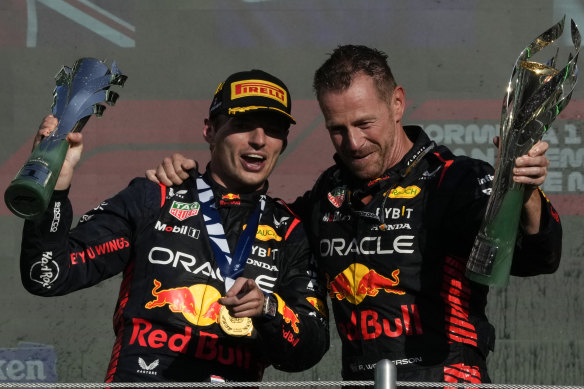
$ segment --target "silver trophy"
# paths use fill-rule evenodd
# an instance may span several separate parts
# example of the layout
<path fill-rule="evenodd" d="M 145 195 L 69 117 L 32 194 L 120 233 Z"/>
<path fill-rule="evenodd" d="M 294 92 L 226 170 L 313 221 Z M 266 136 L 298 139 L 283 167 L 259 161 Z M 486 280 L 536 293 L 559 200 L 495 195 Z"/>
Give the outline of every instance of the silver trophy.
<path fill-rule="evenodd" d="M 481 284 L 503 286 L 507 286 L 515 244 L 524 194 L 524 185 L 515 183 L 512 179 L 515 160 L 520 156 L 525 155 L 534 144 L 541 139 L 551 124 L 569 102 L 577 79 L 577 61 L 581 38 L 579 31 L 573 20 L 571 22 L 571 35 L 574 52 L 570 51 L 566 65 L 562 69 L 557 66 L 559 47 L 554 47 L 564 30 L 565 18 L 539 36 L 521 52 L 515 64 L 503 103 L 500 130 L 499 154 L 495 167 L 495 174 L 492 191 L 481 227 L 474 243 L 467 266 L 467 277 Z M 537 62 L 534 56 L 545 48 L 547 52 L 554 48 L 553 55 L 543 62 Z"/>

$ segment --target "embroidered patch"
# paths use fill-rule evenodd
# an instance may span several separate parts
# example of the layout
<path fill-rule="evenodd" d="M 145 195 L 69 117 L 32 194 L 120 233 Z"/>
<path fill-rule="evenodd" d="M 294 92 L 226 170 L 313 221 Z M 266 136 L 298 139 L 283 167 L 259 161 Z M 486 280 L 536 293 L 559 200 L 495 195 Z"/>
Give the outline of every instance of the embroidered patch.
<path fill-rule="evenodd" d="M 188 218 L 196 215 L 199 213 L 200 205 L 198 202 L 188 203 L 182 203 L 174 200 L 169 213 L 173 216 L 179 220 L 182 221 Z"/>
<path fill-rule="evenodd" d="M 343 203 L 345 199 L 346 189 L 343 187 L 338 187 L 333 190 L 333 191 L 329 192 L 327 196 L 332 205 L 336 207 L 336 208 L 340 208 Z"/>

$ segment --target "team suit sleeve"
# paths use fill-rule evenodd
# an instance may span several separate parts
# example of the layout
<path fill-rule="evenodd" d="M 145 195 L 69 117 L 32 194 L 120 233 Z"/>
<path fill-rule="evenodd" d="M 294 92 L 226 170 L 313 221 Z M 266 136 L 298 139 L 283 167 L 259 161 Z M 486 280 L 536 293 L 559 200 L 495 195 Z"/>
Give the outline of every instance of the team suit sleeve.
<path fill-rule="evenodd" d="M 22 283 L 29 292 L 36 295 L 47 296 L 62 295 L 94 285 L 123 271 L 130 260 L 135 235 L 140 224 L 140 218 L 146 214 L 148 209 L 153 209 L 157 185 L 145 179 L 134 179 L 126 189 L 101 204 L 83 216 L 76 227 L 72 229 L 73 213 L 67 190 L 54 192 L 46 212 L 39 219 L 25 221 L 23 229 L 20 262 Z"/>
<path fill-rule="evenodd" d="M 444 186 L 452 196 L 448 202 L 451 214 L 460 216 L 449 219 L 453 224 L 449 225 L 447 230 L 453 232 L 448 235 L 455 239 L 448 245 L 454 250 L 456 255 L 467 256 L 471 249 L 483 219 L 492 186 L 492 180 L 484 178 L 493 175 L 492 167 L 486 163 L 475 161 L 468 159 L 463 159 L 460 164 L 455 163 L 445 176 Z M 542 214 L 539 233 L 530 235 L 524 232 L 520 225 L 516 241 L 511 271 L 511 275 L 518 276 L 530 276 L 553 273 L 559 267 L 561 252 L 562 231 L 559 216 L 540 190 L 542 202 Z"/>
<path fill-rule="evenodd" d="M 538 189 L 539 196 L 542 202 L 542 212 L 539 232 L 536 234 L 527 234 L 520 228 L 517 239 L 515 252 L 511 270 L 511 274 L 517 276 L 532 276 L 540 274 L 550 274 L 555 272 L 559 267 L 562 249 L 562 238 L 563 232 L 559 216 L 549 200 L 545 196 L 542 191 Z"/>
<path fill-rule="evenodd" d="M 275 317 L 271 318 L 259 317 L 254 318 L 254 326 L 258 332 L 264 352 L 276 369 L 292 372 L 305 370 L 318 363 L 329 347 L 329 334 L 328 313 L 324 284 L 318 278 L 314 258 L 312 254 L 302 225 L 298 224 L 290 231 L 286 238 L 285 251 L 285 258 L 282 262 L 276 289 L 274 294 L 278 302 L 278 309 Z"/>

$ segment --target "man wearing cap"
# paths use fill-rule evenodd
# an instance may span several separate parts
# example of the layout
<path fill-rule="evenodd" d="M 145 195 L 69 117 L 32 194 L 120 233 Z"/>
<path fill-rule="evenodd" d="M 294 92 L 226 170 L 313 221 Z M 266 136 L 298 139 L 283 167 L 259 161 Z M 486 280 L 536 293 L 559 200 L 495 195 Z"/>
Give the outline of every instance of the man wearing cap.
<path fill-rule="evenodd" d="M 84 215 L 75 228 L 70 229 L 73 215 L 68 195 L 74 168 L 81 155 L 81 133 L 69 134 L 70 147 L 47 212 L 40 219 L 25 221 L 21 255 L 21 276 L 26 289 L 34 294 L 45 296 L 61 295 L 94 285 L 121 272 L 123 276 L 114 321 L 116 339 L 105 382 L 224 381 L 260 381 L 266 365 L 287 371 L 300 371 L 316 364 L 329 347 L 329 339 L 325 290 L 315 277 L 314 261 L 302 224 L 283 204 L 267 196 L 268 178 L 285 146 L 289 125 L 294 124 L 288 88 L 277 78 L 258 69 L 232 74 L 217 88 L 203 130 L 204 139 L 210 144 L 211 159 L 203 175 L 193 170 L 183 184 L 169 187 L 136 177 L 128 187 Z M 37 141 L 57 127 L 57 119 L 48 115 L 41 125 Z M 52 271 L 53 277 L 42 277 L 47 268 Z"/>

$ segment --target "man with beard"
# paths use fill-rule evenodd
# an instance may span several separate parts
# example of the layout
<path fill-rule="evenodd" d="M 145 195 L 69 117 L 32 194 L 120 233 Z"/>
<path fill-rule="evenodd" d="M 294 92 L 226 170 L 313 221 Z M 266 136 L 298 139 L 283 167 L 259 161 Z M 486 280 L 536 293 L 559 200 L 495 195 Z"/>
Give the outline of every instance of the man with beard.
<path fill-rule="evenodd" d="M 419 126 L 403 126 L 402 121 L 406 101 L 404 88 L 396 83 L 383 52 L 364 46 L 339 46 L 316 72 L 313 84 L 329 135 L 336 151 L 335 164 L 320 176 L 312 189 L 294 203 L 293 208 L 307 225 L 320 271 L 325 275 L 338 332 L 342 341 L 342 377 L 347 380 L 372 380 L 375 363 L 387 358 L 396 364 L 398 381 L 453 382 L 489 382 L 485 357 L 494 347 L 494 329 L 485 315 L 488 287 L 465 278 L 465 267 L 485 212 L 493 179 L 493 168 L 485 162 L 462 156 L 456 156 L 445 146 L 436 145 Z M 529 276 L 555 272 L 560 262 L 562 233 L 559 216 L 538 187 L 544 183 L 549 163 L 545 155 L 548 143 L 538 142 L 528 153 L 515 161 L 513 181 L 527 185 L 511 272 L 515 276 Z M 176 155 L 146 174 L 150 179 L 163 182 L 180 182 L 195 162 Z"/>

